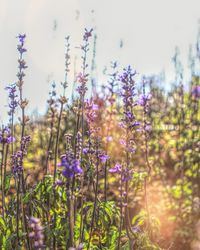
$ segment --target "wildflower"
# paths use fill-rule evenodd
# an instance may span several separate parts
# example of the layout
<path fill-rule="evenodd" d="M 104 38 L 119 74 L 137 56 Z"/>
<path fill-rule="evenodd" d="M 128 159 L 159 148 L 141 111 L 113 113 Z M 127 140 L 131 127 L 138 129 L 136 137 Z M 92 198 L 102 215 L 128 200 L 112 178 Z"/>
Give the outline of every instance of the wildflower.
<path fill-rule="evenodd" d="M 63 176 L 67 178 L 67 177 L 71 178 L 75 175 L 73 174 L 79 174 L 83 173 L 83 171 L 81 167 L 80 166 L 80 161 L 78 159 L 74 159 L 72 155 L 72 154 L 67 153 L 69 154 L 62 156 L 61 161 L 62 162 L 58 164 L 58 166 L 63 167 L 64 167 L 64 170 L 62 172 Z"/>
<path fill-rule="evenodd" d="M 34 247 L 34 249 L 40 249 L 44 247 L 44 243 L 43 241 L 44 237 L 43 232 L 43 227 L 42 227 L 39 219 L 34 217 L 31 217 L 29 221 L 29 226 L 31 230 L 31 232 L 29 234 L 29 238 L 32 239 Z"/>
<path fill-rule="evenodd" d="M 10 128 L 6 127 L 1 131 L 0 132 L 0 143 L 5 143 L 9 144 L 14 142 L 16 140 L 15 137 L 14 137 L 10 134 L 11 132 Z"/>
<path fill-rule="evenodd" d="M 91 38 L 93 29 L 87 30 L 85 27 L 85 32 L 83 38 L 83 40 L 87 42 L 89 38 L 90 36 Z"/>
<path fill-rule="evenodd" d="M 117 163 L 116 163 L 114 167 L 109 169 L 109 172 L 112 173 L 120 173 L 122 170 L 122 168 L 121 164 Z"/>
<path fill-rule="evenodd" d="M 152 97 L 152 95 L 150 94 L 146 95 L 140 95 L 140 96 L 137 102 L 140 106 L 146 106 L 148 102 Z"/>
<path fill-rule="evenodd" d="M 16 85 L 15 83 L 13 84 L 8 85 L 8 86 L 4 89 L 8 91 L 9 105 L 10 110 L 9 110 L 8 114 L 10 115 L 14 114 L 16 107 L 17 109 L 18 104 L 16 92 Z"/>
<path fill-rule="evenodd" d="M 100 153 L 99 158 L 103 164 L 104 163 L 109 159 L 109 156 L 105 154 L 101 154 Z"/>
<path fill-rule="evenodd" d="M 194 87 L 192 91 L 192 96 L 193 94 L 194 98 L 198 100 L 200 97 L 200 85 L 198 85 Z"/>
<path fill-rule="evenodd" d="M 111 142 L 113 140 L 112 136 L 107 136 L 106 139 L 107 142 Z"/>
<path fill-rule="evenodd" d="M 132 179 L 131 172 L 131 171 L 126 169 L 126 170 L 123 174 L 123 176 L 122 181 L 128 181 Z"/>
<path fill-rule="evenodd" d="M 120 137 L 119 142 L 121 145 L 126 145 L 126 140 L 122 138 L 121 139 Z"/>
<path fill-rule="evenodd" d="M 28 144 L 30 141 L 30 136 L 25 136 L 22 138 L 21 145 L 21 150 L 17 151 L 13 156 L 12 158 L 13 164 L 13 172 L 14 174 L 18 174 L 22 172 L 23 168 L 22 165 L 23 167 L 23 158 L 25 154 L 26 156 L 27 152 L 27 148 Z"/>
<path fill-rule="evenodd" d="M 20 90 L 23 84 L 23 79 L 25 75 L 24 71 L 23 70 L 27 68 L 26 63 L 23 58 L 23 54 L 27 51 L 24 47 L 24 45 L 26 36 L 24 33 L 23 35 L 19 34 L 17 37 L 19 40 L 19 45 L 18 43 L 17 48 L 19 52 L 19 57 L 18 62 L 19 64 L 18 69 L 19 67 L 19 72 L 17 74 L 18 80 L 19 80 L 17 84 L 17 86 L 18 86 Z"/>
<path fill-rule="evenodd" d="M 83 148 L 83 152 L 85 155 L 90 154 L 94 154 L 95 152 L 95 150 L 91 148 L 87 147 L 85 148 Z"/>
<path fill-rule="evenodd" d="M 88 74 L 84 74 L 80 73 L 77 75 L 77 80 L 80 85 L 77 89 L 77 90 L 80 95 L 80 96 L 84 96 L 87 90 L 86 84 L 88 80 Z"/>
<path fill-rule="evenodd" d="M 26 34 L 21 35 L 20 33 L 17 37 L 18 38 L 20 43 L 23 44 L 24 44 L 24 41 L 26 37 Z"/>
<path fill-rule="evenodd" d="M 124 111 L 123 113 L 124 115 L 122 119 L 121 127 L 125 129 L 131 129 L 131 130 L 136 126 L 138 125 L 138 121 L 137 123 L 135 119 L 135 115 L 133 112 L 133 107 L 137 105 L 137 101 L 136 103 L 133 98 L 136 94 L 135 93 L 135 82 L 133 78 L 135 76 L 136 72 L 132 70 L 132 69 L 129 65 L 128 67 L 124 69 L 122 74 L 119 77 L 119 79 L 122 83 L 122 89 L 121 94 L 123 101 L 124 107 Z"/>
<path fill-rule="evenodd" d="M 92 122 L 94 122 L 96 117 L 97 117 L 97 115 L 95 111 L 98 110 L 98 105 L 97 105 L 92 101 L 88 101 L 88 99 L 85 103 L 85 111 L 86 119 L 89 125 Z"/>

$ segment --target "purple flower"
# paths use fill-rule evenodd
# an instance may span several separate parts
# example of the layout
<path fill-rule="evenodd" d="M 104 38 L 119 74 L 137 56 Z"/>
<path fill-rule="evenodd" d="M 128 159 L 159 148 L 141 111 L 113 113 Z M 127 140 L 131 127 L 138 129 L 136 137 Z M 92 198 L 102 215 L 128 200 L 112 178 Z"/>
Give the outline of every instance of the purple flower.
<path fill-rule="evenodd" d="M 44 243 L 43 241 L 44 237 L 43 232 L 43 227 L 42 227 L 39 219 L 34 217 L 31 217 L 29 221 L 29 225 L 31 233 L 30 231 L 29 236 L 29 238 L 33 240 L 34 248 L 35 249 L 40 249 L 44 247 Z"/>
<path fill-rule="evenodd" d="M 20 33 L 17 37 L 18 38 L 20 43 L 23 44 L 26 37 L 26 34 L 21 35 Z"/>
<path fill-rule="evenodd" d="M 146 95 L 140 95 L 140 96 L 137 102 L 140 106 L 146 106 L 147 102 L 152 98 L 152 95 L 150 94 Z"/>
<path fill-rule="evenodd" d="M 18 105 L 18 101 L 15 99 L 17 98 L 16 91 L 16 84 L 14 83 L 15 84 L 11 84 L 4 89 L 7 90 L 8 90 L 9 106 L 10 110 L 9 111 L 9 115 L 13 114 Z"/>
<path fill-rule="evenodd" d="M 79 92 L 80 96 L 84 96 L 87 90 L 86 83 L 87 85 L 88 78 L 88 74 L 84 74 L 80 73 L 77 75 L 77 82 L 81 85 L 77 88 L 78 94 Z"/>
<path fill-rule="evenodd" d="M 26 63 L 23 59 L 21 61 L 20 59 L 18 60 L 19 66 L 18 65 L 19 69 L 26 69 L 27 68 Z"/>
<path fill-rule="evenodd" d="M 88 99 L 85 103 L 85 111 L 86 119 L 89 125 L 92 122 L 94 122 L 96 117 L 97 117 L 96 110 L 98 110 L 98 105 L 97 105 L 92 101 L 88 101 Z"/>
<path fill-rule="evenodd" d="M 85 34 L 84 32 L 83 40 L 87 42 L 90 36 L 91 38 L 92 34 L 93 29 L 87 30 L 86 28 L 85 30 Z"/>
<path fill-rule="evenodd" d="M 1 132 L 0 130 L 0 143 L 5 143 L 9 144 L 14 142 L 15 141 L 15 137 L 11 136 L 11 131 L 9 127 L 5 127 Z"/>
<path fill-rule="evenodd" d="M 90 154 L 94 154 L 95 153 L 94 149 L 90 148 L 90 150 L 87 146 L 87 148 L 83 148 L 83 152 L 85 155 Z"/>
<path fill-rule="evenodd" d="M 125 139 L 121 138 L 120 140 L 119 138 L 119 143 L 122 145 L 126 145 L 126 143 Z"/>
<path fill-rule="evenodd" d="M 20 53 L 21 54 L 22 54 L 27 51 L 22 45 L 18 45 L 17 48 Z"/>
<path fill-rule="evenodd" d="M 24 71 L 23 70 L 27 68 L 26 63 L 23 58 L 23 52 L 24 54 L 27 50 L 24 48 L 24 44 L 26 36 L 24 33 L 23 35 L 19 34 L 17 37 L 19 40 L 19 45 L 18 43 L 17 48 L 18 50 L 20 55 L 19 56 L 18 62 L 19 64 L 18 69 L 19 67 L 19 73 L 18 71 L 17 75 L 19 82 L 18 84 L 19 86 L 20 89 L 23 83 L 23 79 L 25 75 Z"/>
<path fill-rule="evenodd" d="M 107 136 L 106 139 L 107 142 L 111 142 L 113 140 L 112 136 Z"/>
<path fill-rule="evenodd" d="M 105 154 L 101 154 L 100 156 L 99 154 L 99 158 L 103 164 L 104 163 L 109 159 L 109 156 Z"/>
<path fill-rule="evenodd" d="M 122 169 L 122 166 L 118 163 L 116 163 L 114 167 L 109 169 L 109 172 L 112 173 L 120 173 Z"/>
<path fill-rule="evenodd" d="M 200 97 L 200 85 L 198 85 L 194 87 L 192 91 L 192 95 L 193 95 L 195 99 L 199 99 Z"/>
<path fill-rule="evenodd" d="M 8 136 L 7 139 L 7 143 L 9 144 L 13 142 L 15 142 L 16 138 L 12 136 Z"/>
<path fill-rule="evenodd" d="M 121 127 L 125 129 L 131 129 L 131 130 L 136 126 L 135 115 L 132 108 L 138 104 L 134 101 L 134 96 L 136 95 L 135 90 L 135 82 L 133 78 L 135 76 L 136 72 L 132 70 L 132 69 L 129 65 L 128 67 L 124 69 L 122 74 L 119 77 L 119 79 L 122 83 L 122 88 L 121 95 L 123 102 L 123 106 L 124 110 L 123 114 L 122 123 Z"/>
<path fill-rule="evenodd" d="M 80 166 L 80 161 L 76 159 L 73 158 L 71 154 L 69 154 L 64 156 L 63 155 L 61 163 L 57 164 L 59 165 L 57 166 L 64 167 L 64 170 L 62 172 L 63 176 L 67 178 L 67 177 L 71 178 L 75 175 L 73 174 L 79 174 L 83 173 L 83 171 L 81 167 Z"/>
<path fill-rule="evenodd" d="M 83 148 L 83 152 L 84 154 L 88 154 L 89 150 L 89 148 Z"/>

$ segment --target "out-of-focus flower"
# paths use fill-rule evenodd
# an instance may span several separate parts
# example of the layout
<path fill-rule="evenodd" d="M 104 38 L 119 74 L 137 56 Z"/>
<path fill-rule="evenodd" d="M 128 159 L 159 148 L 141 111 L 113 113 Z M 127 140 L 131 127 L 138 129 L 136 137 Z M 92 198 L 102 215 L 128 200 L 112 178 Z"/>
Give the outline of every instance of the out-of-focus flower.
<path fill-rule="evenodd" d="M 24 70 L 25 69 L 27 68 L 26 63 L 23 58 L 23 54 L 27 51 L 24 46 L 26 35 L 24 34 L 19 34 L 17 37 L 19 41 L 19 45 L 18 43 L 17 48 L 19 52 L 19 57 L 18 62 L 19 64 L 18 69 L 19 67 L 19 72 L 17 74 L 18 80 L 17 85 L 21 91 L 21 89 L 23 84 L 23 79 L 25 75 Z"/>
<path fill-rule="evenodd" d="M 137 102 L 140 106 L 146 106 L 148 102 L 152 97 L 152 95 L 151 94 L 145 95 L 142 94 L 142 96 L 141 94 Z"/>
<path fill-rule="evenodd" d="M 101 154 L 100 153 L 99 158 L 103 164 L 104 163 L 109 159 L 109 156 L 105 154 Z"/>
<path fill-rule="evenodd" d="M 9 105 L 10 110 L 9 110 L 8 114 L 10 115 L 14 114 L 16 107 L 17 109 L 18 104 L 18 100 L 15 98 L 17 98 L 16 91 L 16 85 L 15 83 L 13 84 L 8 85 L 5 89 L 8 91 Z"/>
<path fill-rule="evenodd" d="M 192 95 L 193 95 L 195 99 L 199 99 L 200 97 L 200 85 L 196 86 L 195 86 L 192 91 Z"/>
<path fill-rule="evenodd" d="M 44 238 L 43 231 L 43 227 L 42 227 L 39 219 L 34 217 L 31 217 L 29 221 L 29 226 L 31 230 L 30 234 L 29 232 L 29 237 L 33 242 L 34 249 L 39 249 L 44 248 L 44 244 L 43 240 Z"/>
<path fill-rule="evenodd" d="M 77 90 L 80 95 L 80 96 L 84 96 L 87 90 L 86 84 L 88 80 L 88 74 L 79 73 L 77 76 L 77 82 L 81 85 L 79 86 L 78 86 Z"/>
<path fill-rule="evenodd" d="M 14 138 L 11 134 L 11 132 L 10 128 L 6 127 L 1 130 L 3 131 L 0 131 L 0 143 L 5 143 L 9 144 L 14 142 L 16 140 L 15 137 Z"/>
<path fill-rule="evenodd" d="M 107 136 L 106 139 L 107 142 L 111 142 L 113 139 L 113 137 L 111 136 Z"/>
<path fill-rule="evenodd" d="M 89 125 L 92 122 L 94 122 L 96 117 L 97 117 L 96 110 L 98 110 L 98 105 L 97 105 L 92 101 L 88 101 L 88 99 L 85 103 L 85 113 L 86 119 Z"/>
<path fill-rule="evenodd" d="M 112 173 L 120 173 L 122 170 L 122 168 L 121 164 L 117 163 L 116 163 L 114 167 L 109 169 L 109 172 Z"/>
<path fill-rule="evenodd" d="M 62 181 L 63 180 L 58 179 L 53 186 L 54 188 L 58 186 L 60 186 L 60 187 L 66 184 Z"/>

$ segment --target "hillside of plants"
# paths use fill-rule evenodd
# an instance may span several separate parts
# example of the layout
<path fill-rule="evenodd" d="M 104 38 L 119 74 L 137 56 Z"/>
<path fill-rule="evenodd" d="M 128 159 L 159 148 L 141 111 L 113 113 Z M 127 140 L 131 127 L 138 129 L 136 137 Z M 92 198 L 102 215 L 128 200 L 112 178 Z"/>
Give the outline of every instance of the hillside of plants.
<path fill-rule="evenodd" d="M 63 47 L 65 46 L 65 78 L 59 82 L 53 82 L 49 88 L 46 113 L 41 116 L 30 116 L 29 105 L 24 92 L 26 81 L 26 58 L 28 51 L 25 34 L 19 34 L 16 40 L 18 55 L 18 69 L 16 69 L 16 83 L 6 84 L 8 119 L 1 125 L 0 134 L 0 249 L 5 250 L 63 249 L 76 250 L 181 250 L 200 250 L 200 41 L 197 42 L 189 61 L 190 80 L 186 82 L 183 76 L 183 68 L 177 48 L 172 62 L 174 66 L 175 78 L 172 85 L 157 75 L 147 76 L 138 74 L 133 65 L 120 65 L 120 62 L 112 61 L 104 75 L 105 81 L 100 83 L 95 73 L 96 37 L 94 29 L 85 29 L 79 51 L 80 70 L 74 73 L 71 49 L 74 45 L 70 41 L 70 36 L 66 37 Z M 69 80 L 69 74 L 74 75 L 74 81 Z M 72 86 L 72 94 L 68 89 Z"/>

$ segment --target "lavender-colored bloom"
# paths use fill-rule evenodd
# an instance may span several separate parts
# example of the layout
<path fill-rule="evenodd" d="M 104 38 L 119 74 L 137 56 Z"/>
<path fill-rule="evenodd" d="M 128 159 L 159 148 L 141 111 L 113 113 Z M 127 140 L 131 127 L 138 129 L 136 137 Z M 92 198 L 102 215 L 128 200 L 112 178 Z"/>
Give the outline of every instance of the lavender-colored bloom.
<path fill-rule="evenodd" d="M 28 51 L 24 48 L 24 44 L 26 36 L 25 34 L 22 35 L 20 34 L 16 37 L 19 39 L 19 43 L 17 47 L 17 48 L 21 55 L 25 52 Z"/>
<path fill-rule="evenodd" d="M 93 29 L 87 30 L 85 27 L 85 32 L 83 38 L 83 40 L 87 42 L 88 40 L 92 35 L 92 33 Z"/>
<path fill-rule="evenodd" d="M 11 84 L 4 89 L 8 90 L 9 106 L 10 110 L 9 111 L 9 115 L 14 114 L 16 107 L 17 109 L 18 104 L 18 100 L 15 98 L 17 98 L 16 91 L 16 84 Z"/>
<path fill-rule="evenodd" d="M 13 173 L 16 174 L 20 174 L 22 172 L 23 168 L 22 165 L 23 167 L 23 158 L 25 154 L 26 156 L 27 152 L 27 148 L 28 144 L 30 141 L 30 136 L 25 136 L 22 138 L 21 145 L 21 150 L 16 152 L 13 156 L 12 159 L 13 157 Z"/>
<path fill-rule="evenodd" d="M 77 250 L 82 250 L 84 247 L 82 243 L 80 243 Z"/>
<path fill-rule="evenodd" d="M 91 148 L 87 147 L 85 148 L 83 148 L 83 152 L 85 155 L 90 154 L 94 154 L 95 152 L 95 150 Z"/>
<path fill-rule="evenodd" d="M 62 156 L 61 163 L 57 164 L 59 165 L 57 166 L 64 167 L 64 170 L 62 172 L 63 176 L 67 178 L 67 177 L 71 178 L 75 175 L 73 174 L 79 174 L 83 173 L 83 171 L 81 167 L 80 166 L 80 161 L 76 159 L 74 159 L 72 154 L 71 153 L 67 153 L 69 154 Z"/>
<path fill-rule="evenodd" d="M 84 74 L 80 73 L 77 75 L 77 81 L 80 85 L 77 89 L 77 90 L 80 95 L 80 96 L 84 96 L 87 90 L 86 84 L 88 80 L 88 74 Z"/>
<path fill-rule="evenodd" d="M 105 154 L 101 154 L 100 156 L 99 154 L 99 158 L 103 164 L 104 163 L 109 159 L 109 156 Z"/>
<path fill-rule="evenodd" d="M 95 121 L 96 116 L 97 118 L 96 110 L 98 110 L 98 105 L 97 105 L 92 101 L 88 101 L 88 99 L 85 103 L 85 111 L 86 119 L 88 123 L 89 124 Z"/>
<path fill-rule="evenodd" d="M 132 176 L 129 174 L 124 174 L 123 179 L 122 177 L 122 181 L 128 181 L 132 179 Z"/>
<path fill-rule="evenodd" d="M 23 54 L 27 51 L 24 47 L 24 45 L 26 36 L 24 33 L 23 35 L 19 34 L 17 37 L 19 40 L 19 45 L 18 43 L 17 48 L 18 50 L 20 55 L 19 56 L 18 62 L 19 64 L 18 69 L 19 67 L 19 72 L 17 74 L 18 80 L 19 80 L 17 84 L 20 90 L 23 84 L 23 79 L 25 75 L 24 71 L 23 70 L 27 68 L 26 63 L 23 58 Z"/>
<path fill-rule="evenodd" d="M 7 143 L 9 144 L 15 142 L 16 138 L 15 140 L 15 137 L 11 136 L 8 136 L 7 139 Z"/>
<path fill-rule="evenodd" d="M 44 243 L 43 241 L 44 237 L 43 232 L 43 227 L 42 227 L 39 219 L 34 217 L 31 217 L 29 221 L 29 226 L 31 230 L 30 234 L 29 232 L 29 237 L 33 242 L 34 249 L 40 249 L 44 247 Z"/>
<path fill-rule="evenodd" d="M 112 136 L 107 136 L 106 139 L 107 142 L 111 142 L 113 140 Z"/>
<path fill-rule="evenodd" d="M 124 109 L 121 127 L 125 129 L 129 129 L 132 130 L 137 124 L 133 110 L 133 107 L 137 105 L 138 104 L 134 101 L 135 91 L 135 82 L 133 78 L 135 76 L 136 72 L 132 70 L 132 69 L 129 65 L 128 67 L 124 69 L 122 74 L 119 77 L 120 82 L 121 80 L 122 86 L 121 97 L 122 97 Z"/>
<path fill-rule="evenodd" d="M 140 106 L 146 106 L 148 102 L 152 97 L 152 95 L 150 94 L 146 95 L 140 95 L 140 96 L 137 102 Z"/>
<path fill-rule="evenodd" d="M 84 154 L 88 154 L 89 150 L 89 148 L 83 148 L 83 152 Z"/>
<path fill-rule="evenodd" d="M 25 53 L 27 51 L 22 45 L 18 45 L 17 48 L 20 53 L 21 54 Z"/>
<path fill-rule="evenodd" d="M 114 167 L 109 169 L 109 172 L 112 173 L 120 173 L 122 170 L 122 168 L 121 164 L 117 163 L 116 163 Z"/>
<path fill-rule="evenodd" d="M 21 61 L 20 59 L 18 60 L 19 66 L 18 66 L 20 70 L 25 69 L 27 68 L 26 63 L 23 59 Z"/>
<path fill-rule="evenodd" d="M 126 140 L 122 138 L 121 139 L 120 137 L 119 142 L 121 145 L 126 145 Z"/>
<path fill-rule="evenodd" d="M 200 97 L 200 85 L 198 85 L 194 87 L 192 91 L 192 95 L 193 95 L 195 99 L 199 99 Z"/>
<path fill-rule="evenodd" d="M 11 134 L 11 131 L 9 127 L 5 127 L 1 132 L 0 130 L 0 143 L 5 143 L 9 144 L 14 142 L 16 140 L 15 137 L 14 138 Z"/>
<path fill-rule="evenodd" d="M 20 43 L 23 44 L 24 44 L 24 41 L 26 37 L 26 34 L 22 34 L 24 35 L 20 34 L 16 37 L 18 38 Z"/>

